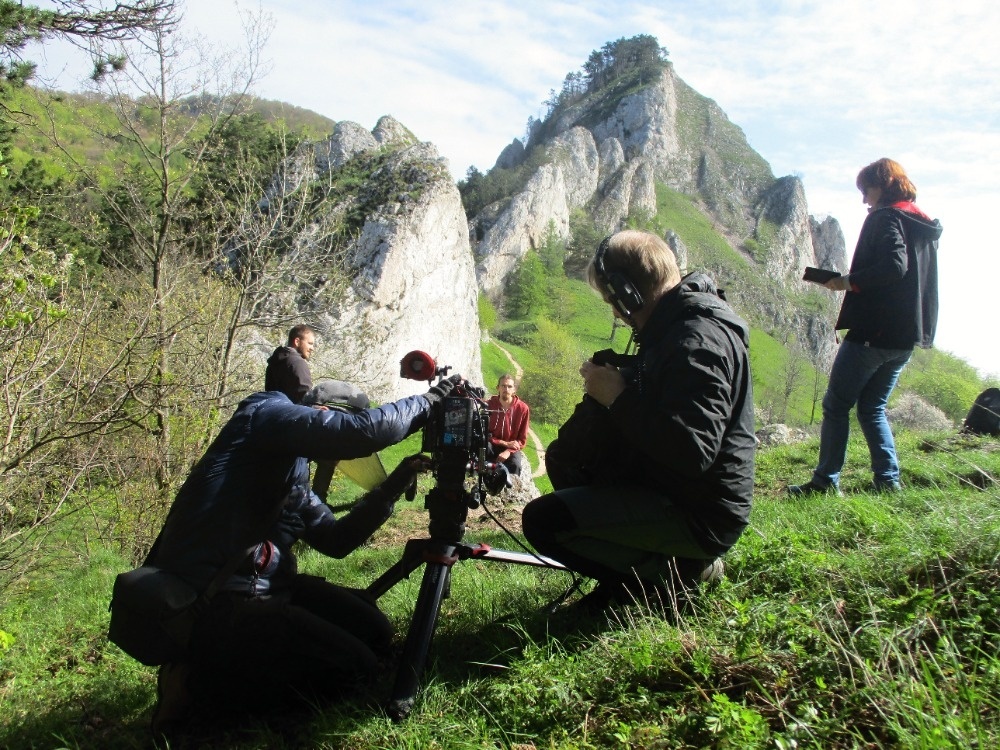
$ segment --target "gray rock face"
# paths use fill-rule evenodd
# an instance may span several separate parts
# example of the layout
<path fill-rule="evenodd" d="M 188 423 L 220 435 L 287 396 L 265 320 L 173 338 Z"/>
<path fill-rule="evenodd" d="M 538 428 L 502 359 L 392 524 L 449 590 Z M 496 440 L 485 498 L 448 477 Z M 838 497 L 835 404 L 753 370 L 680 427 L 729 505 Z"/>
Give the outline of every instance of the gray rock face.
<path fill-rule="evenodd" d="M 477 288 L 467 224 L 459 193 L 435 147 L 418 141 L 393 118 L 383 117 L 372 134 L 353 123 L 338 123 L 332 138 L 316 147 L 301 150 L 285 173 L 295 172 L 295 178 L 274 182 L 272 189 L 288 189 L 310 178 L 322 180 L 353 157 L 389 147 L 397 148 L 352 196 L 323 202 L 295 240 L 304 268 L 311 268 L 330 251 L 327 227 L 341 222 L 350 210 L 365 201 L 366 218 L 346 249 L 347 282 L 344 288 L 334 288 L 338 275 L 303 271 L 283 295 L 279 289 L 275 296 L 293 300 L 299 318 L 318 329 L 319 345 L 310 362 L 314 381 L 330 378 L 353 382 L 380 402 L 426 391 L 429 384 L 400 379 L 399 362 L 408 351 L 420 349 L 477 384 L 481 382 Z M 391 185 L 388 195 L 374 206 L 371 196 L 384 194 Z"/>
<path fill-rule="evenodd" d="M 765 273 L 769 278 L 795 280 L 803 284 L 808 283 L 799 281 L 806 266 L 816 264 L 815 253 L 813 246 L 810 217 L 801 180 L 795 177 L 785 177 L 778 180 L 762 199 L 762 219 L 775 227 L 776 233 L 773 238 L 766 238 L 770 245 L 763 261 Z"/>
<path fill-rule="evenodd" d="M 376 143 L 382 146 L 408 146 L 416 144 L 418 140 L 406 127 L 389 115 L 385 115 L 379 119 L 372 133 Z"/>
<path fill-rule="evenodd" d="M 476 249 L 476 275 L 479 287 L 487 294 L 496 297 L 501 293 L 507 277 L 517 266 L 526 253 L 543 242 L 550 225 L 554 227 L 558 237 L 566 237 L 568 233 L 569 209 L 567 192 L 562 169 L 550 163 L 540 168 L 486 232 Z"/>
<path fill-rule="evenodd" d="M 674 171 L 674 164 L 681 150 L 681 143 L 677 130 L 678 101 L 675 77 L 671 68 L 664 72 L 659 82 L 621 100 L 612 115 L 594 128 L 594 138 L 600 143 L 611 137 L 620 143 L 626 158 L 645 157 L 653 166 L 659 176 L 665 177 Z M 689 176 L 692 170 L 684 170 Z"/>
<path fill-rule="evenodd" d="M 810 217 L 810 226 L 816 266 L 847 273 L 849 266 L 846 250 L 845 239 L 838 221 L 829 216 L 820 221 Z"/>
<path fill-rule="evenodd" d="M 316 147 L 316 173 L 321 174 L 340 167 L 357 154 L 373 150 L 379 145 L 375 137 L 372 133 L 356 123 L 345 121 L 337 124 L 331 138 Z"/>
<path fill-rule="evenodd" d="M 533 175 L 523 190 L 498 212 L 494 206 L 479 218 L 478 225 L 486 228 L 482 238 L 476 245 L 477 277 L 480 288 L 494 298 L 500 296 L 507 276 L 515 269 L 528 251 L 539 246 L 552 229 L 560 239 L 568 238 L 570 210 L 586 205 L 597 190 L 600 161 L 594 139 L 585 128 L 575 127 L 554 139 L 547 149 L 550 161 Z M 512 146 L 508 146 L 498 161 L 506 163 L 520 154 Z"/>
<path fill-rule="evenodd" d="M 475 382 L 481 382 L 476 284 L 465 219 L 456 187 L 445 180 L 432 185 L 417 204 L 402 212 L 394 206 L 369 218 L 350 251 L 350 265 L 356 275 L 344 303 L 318 319 L 338 340 L 337 367 L 349 364 L 359 382 L 371 385 L 372 393 L 388 398 L 425 391 L 428 385 L 399 380 L 399 362 L 406 353 L 417 348 L 430 354 L 441 366 L 448 365 Z"/>
<path fill-rule="evenodd" d="M 510 169 L 516 167 L 525 159 L 525 150 L 521 141 L 515 138 L 512 143 L 505 147 L 495 163 L 495 168 Z"/>
<path fill-rule="evenodd" d="M 587 208 L 604 231 L 616 231 L 630 215 L 655 214 L 656 206 L 655 186 L 658 181 L 683 192 L 702 194 L 707 209 L 715 211 L 734 236 L 748 236 L 753 226 L 753 206 L 763 189 L 774 181 L 769 169 L 759 156 L 742 163 L 719 156 L 738 147 L 753 155 L 743 135 L 714 103 L 699 96 L 681 81 L 669 66 L 657 82 L 623 98 L 606 118 L 592 125 L 593 115 L 583 103 L 561 112 L 551 129 L 557 134 L 546 146 L 549 163 L 541 167 L 522 192 L 487 220 L 491 228 L 481 232 L 476 244 L 477 276 L 482 290 L 497 298 L 508 275 L 514 270 L 525 253 L 534 248 L 551 220 L 562 232 L 564 209 Z M 699 110 L 691 119 L 700 120 L 702 132 L 682 136 L 681 106 Z M 511 146 L 506 148 L 497 164 L 519 163 L 522 153 Z M 531 193 L 530 201 L 520 199 L 524 193 Z"/>
<path fill-rule="evenodd" d="M 524 189 L 506 202 L 490 206 L 472 221 L 477 280 L 482 290 L 497 300 L 508 278 L 528 251 L 539 246 L 551 225 L 560 237 L 566 237 L 569 213 L 578 208 L 586 209 L 600 230 L 609 233 L 622 228 L 629 217 L 656 214 L 658 182 L 687 195 L 710 217 L 716 230 L 764 277 L 799 291 L 818 291 L 800 280 L 807 264 L 846 270 L 843 234 L 834 218 L 819 222 L 810 216 L 802 182 L 797 176 L 775 179 L 767 163 L 750 148 L 742 131 L 730 122 L 720 107 L 688 87 L 669 66 L 655 83 L 621 99 L 608 113 L 597 118 L 595 111 L 606 112 L 603 99 L 590 110 L 586 99 L 559 112 L 544 130 L 555 135 L 545 144 L 547 161 L 530 179 Z M 829 313 L 789 309 L 777 291 L 756 313 L 772 317 L 776 327 L 793 326 L 818 365 L 828 361 L 835 345 Z M 523 164 L 524 152 L 516 140 L 502 153 L 497 166 Z M 688 266 L 687 249 L 670 228 L 665 235 L 682 268 Z M 744 301 L 755 304 L 751 294 Z"/>

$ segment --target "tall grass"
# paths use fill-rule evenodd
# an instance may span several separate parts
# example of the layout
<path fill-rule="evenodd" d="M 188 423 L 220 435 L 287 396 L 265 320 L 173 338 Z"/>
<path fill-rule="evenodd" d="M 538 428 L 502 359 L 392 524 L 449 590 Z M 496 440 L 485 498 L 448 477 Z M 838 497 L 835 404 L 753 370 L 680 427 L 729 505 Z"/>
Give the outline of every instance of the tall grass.
<path fill-rule="evenodd" d="M 452 570 L 452 596 L 445 600 L 416 708 L 406 723 L 394 724 L 380 711 L 394 679 L 391 665 L 374 693 L 296 714 L 269 715 L 258 705 L 246 717 L 197 723 L 183 746 L 267 748 L 534 747 L 892 748 L 995 747 L 1000 740 L 1000 516 L 1000 449 L 995 440 L 905 433 L 898 436 L 906 489 L 900 494 L 870 494 L 863 443 L 852 441 L 845 478 L 846 498 L 788 499 L 783 490 L 815 458 L 816 442 L 761 451 L 753 523 L 727 558 L 727 577 L 677 613 L 660 601 L 590 617 L 566 607 L 549 616 L 544 609 L 572 583 L 569 574 L 487 562 L 458 562 Z M 154 699 L 154 671 L 136 664 L 107 642 L 104 634 L 110 583 L 124 561 L 94 549 L 70 568 L 33 579 L 4 604 L 0 626 L 13 640 L 0 660 L 0 747 L 128 748 L 149 746 L 147 724 Z M 425 533 L 426 516 L 418 504 L 400 503 L 396 516 L 370 544 L 340 562 L 307 551 L 301 556 L 302 570 L 363 587 L 398 558 L 402 538 Z M 419 570 L 380 600 L 402 635 L 407 630 L 419 582 Z M 469 524 L 469 539 L 516 549 L 492 524 L 477 518 Z"/>

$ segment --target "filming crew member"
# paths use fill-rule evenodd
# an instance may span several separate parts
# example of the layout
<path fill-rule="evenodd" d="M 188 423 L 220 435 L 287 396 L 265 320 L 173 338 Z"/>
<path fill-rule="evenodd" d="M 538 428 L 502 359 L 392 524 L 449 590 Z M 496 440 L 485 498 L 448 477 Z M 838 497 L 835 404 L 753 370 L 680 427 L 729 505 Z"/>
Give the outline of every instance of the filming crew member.
<path fill-rule="evenodd" d="M 748 354 L 749 327 L 725 302 L 711 278 L 699 272 L 681 278 L 673 253 L 660 236 L 627 229 L 603 240 L 587 270 L 591 284 L 635 332 L 639 353 L 624 367 L 585 361 L 580 369 L 587 395 L 546 452 L 546 463 L 555 491 L 531 501 L 522 512 L 523 533 L 538 551 L 599 582 L 584 599 L 586 609 L 658 598 L 666 604 L 674 592 L 722 575 L 721 556 L 737 541 L 747 524 L 752 500 L 755 446 L 751 377 Z"/>
<path fill-rule="evenodd" d="M 309 460 L 342 460 L 365 457 L 398 442 L 425 425 L 433 404 L 449 394 L 461 377 L 457 375 L 435 384 L 426 394 L 412 396 L 374 408 L 356 411 L 326 410 L 294 404 L 286 394 L 276 391 L 258 392 L 243 400 L 181 487 L 146 562 L 185 580 L 195 590 L 204 591 L 229 561 L 245 550 L 248 556 L 214 596 L 194 627 L 187 662 L 161 666 L 158 682 L 159 701 L 153 719 L 154 732 L 175 725 L 195 702 L 202 709 L 248 708 L 266 710 L 296 696 L 337 696 L 372 679 L 393 634 L 389 620 L 362 593 L 332 584 L 320 577 L 298 574 L 292 544 L 300 539 L 324 554 L 340 558 L 357 548 L 391 515 L 395 502 L 427 466 L 425 456 L 406 458 L 381 485 L 366 493 L 350 512 L 340 518 L 309 489 Z"/>
<path fill-rule="evenodd" d="M 274 390 L 283 392 L 295 403 L 300 403 L 312 387 L 312 378 L 308 362 L 315 348 L 315 331 L 305 323 L 294 326 L 288 333 L 286 346 L 277 347 L 267 361 L 264 390 L 269 391 Z"/>

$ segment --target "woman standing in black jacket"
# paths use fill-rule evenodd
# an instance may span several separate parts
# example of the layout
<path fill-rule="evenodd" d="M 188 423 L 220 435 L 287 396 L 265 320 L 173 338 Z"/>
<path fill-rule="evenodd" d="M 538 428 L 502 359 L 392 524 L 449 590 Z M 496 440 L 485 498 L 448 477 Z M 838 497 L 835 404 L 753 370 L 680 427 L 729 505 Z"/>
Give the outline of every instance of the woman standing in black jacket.
<path fill-rule="evenodd" d="M 788 486 L 789 494 L 796 496 L 830 492 L 838 495 L 840 474 L 846 459 L 850 410 L 857 404 L 858 419 L 870 451 L 874 488 L 882 492 L 900 489 L 900 471 L 892 433 L 886 415 L 886 404 L 902 370 L 911 357 L 914 346 L 928 348 L 933 344 L 938 310 L 937 275 L 937 249 L 942 230 L 940 222 L 931 219 L 915 205 L 916 190 L 900 164 L 884 157 L 860 170 L 856 183 L 870 209 L 861 231 L 849 273 L 825 283 L 826 288 L 847 292 L 835 329 L 848 329 L 835 359 L 824 399 L 819 461 L 811 479 L 805 484 Z"/>

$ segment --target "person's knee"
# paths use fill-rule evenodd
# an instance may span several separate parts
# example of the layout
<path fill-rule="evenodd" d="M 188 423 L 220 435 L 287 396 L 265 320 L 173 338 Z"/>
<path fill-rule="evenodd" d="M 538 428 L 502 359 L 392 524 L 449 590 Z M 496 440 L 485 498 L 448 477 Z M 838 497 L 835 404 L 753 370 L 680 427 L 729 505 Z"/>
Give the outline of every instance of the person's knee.
<path fill-rule="evenodd" d="M 555 535 L 560 532 L 564 532 L 576 527 L 576 522 L 565 503 L 555 494 L 548 494 L 535 499 L 528 503 L 522 511 L 522 530 L 529 542 L 539 549 L 544 546 L 550 546 L 555 540 Z"/>
<path fill-rule="evenodd" d="M 822 410 L 825 417 L 847 417 L 854 402 L 841 396 L 833 390 L 827 390 L 822 401 Z"/>
<path fill-rule="evenodd" d="M 528 464 L 522 452 L 514 452 L 505 463 L 512 475 L 517 476 L 524 474 L 528 467 Z"/>
<path fill-rule="evenodd" d="M 867 401 L 863 400 L 858 402 L 857 411 L 858 420 L 862 424 L 871 424 L 880 423 L 886 419 L 886 403 L 878 401 Z"/>

